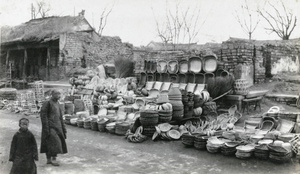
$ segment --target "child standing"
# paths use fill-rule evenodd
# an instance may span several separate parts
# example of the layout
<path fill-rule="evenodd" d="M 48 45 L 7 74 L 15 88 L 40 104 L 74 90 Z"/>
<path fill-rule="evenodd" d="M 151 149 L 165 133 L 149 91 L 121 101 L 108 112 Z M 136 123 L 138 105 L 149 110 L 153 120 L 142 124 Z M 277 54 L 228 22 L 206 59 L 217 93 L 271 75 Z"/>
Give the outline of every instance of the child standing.
<path fill-rule="evenodd" d="M 26 118 L 21 118 L 19 121 L 19 125 L 20 129 L 19 130 L 13 137 L 13 139 L 11 145 L 9 160 L 13 162 L 13 165 L 10 174 L 36 174 L 37 172 L 36 165 L 34 160 L 38 161 L 38 155 L 37 144 L 34 136 L 28 129 L 29 124 L 29 120 Z"/>

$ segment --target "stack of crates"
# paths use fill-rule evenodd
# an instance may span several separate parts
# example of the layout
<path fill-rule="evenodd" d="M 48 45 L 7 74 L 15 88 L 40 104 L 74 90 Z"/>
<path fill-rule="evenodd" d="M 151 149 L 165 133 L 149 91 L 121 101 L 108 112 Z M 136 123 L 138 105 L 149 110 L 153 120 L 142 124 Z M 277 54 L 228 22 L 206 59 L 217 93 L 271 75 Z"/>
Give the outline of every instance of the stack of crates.
<path fill-rule="evenodd" d="M 44 92 L 44 88 L 43 81 L 36 81 L 34 84 L 35 93 L 35 97 L 37 102 L 37 107 L 41 108 L 42 106 L 42 104 L 45 99 Z"/>

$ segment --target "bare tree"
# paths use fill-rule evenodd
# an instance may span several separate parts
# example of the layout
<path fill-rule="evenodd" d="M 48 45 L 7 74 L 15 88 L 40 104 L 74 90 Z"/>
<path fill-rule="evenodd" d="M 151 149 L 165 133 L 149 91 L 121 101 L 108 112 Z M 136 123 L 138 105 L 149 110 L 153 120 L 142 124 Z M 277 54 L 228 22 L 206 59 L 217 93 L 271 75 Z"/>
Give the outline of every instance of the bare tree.
<path fill-rule="evenodd" d="M 34 6 L 32 3 L 31 8 L 31 15 L 32 19 L 35 19 L 39 17 L 42 18 L 44 18 L 48 16 L 48 12 L 52 9 L 51 8 L 50 4 L 45 2 L 44 0 L 39 0 L 41 1 L 36 1 L 36 3 Z"/>
<path fill-rule="evenodd" d="M 292 12 L 292 11 L 287 9 L 283 1 L 281 0 L 281 9 L 277 5 L 276 7 L 272 4 L 269 1 L 268 4 L 272 7 L 272 11 L 268 11 L 260 9 L 258 9 L 258 13 L 268 22 L 269 26 L 270 27 L 265 29 L 269 30 L 271 33 L 274 32 L 283 40 L 289 40 L 290 36 L 294 30 L 294 29 L 296 26 L 297 22 L 297 18 Z"/>
<path fill-rule="evenodd" d="M 107 11 L 107 7 L 105 7 L 101 14 L 100 19 L 99 27 L 98 29 L 98 33 L 101 37 L 103 32 L 103 31 L 107 23 L 107 20 L 109 15 L 113 9 L 114 4 L 113 6 L 112 4 L 111 9 L 110 7 Z"/>
<path fill-rule="evenodd" d="M 199 23 L 200 17 L 200 9 L 196 7 L 192 10 L 188 7 L 184 9 L 180 4 L 181 3 L 177 3 L 174 10 L 173 11 L 167 7 L 171 7 L 167 4 L 166 6 L 165 15 L 165 20 L 160 19 L 160 21 L 159 22 L 155 16 L 155 14 L 153 8 L 152 9 L 155 21 L 156 21 L 156 31 L 158 35 L 158 36 L 162 41 L 162 42 L 166 44 L 169 43 L 173 44 L 174 48 L 176 44 L 182 43 L 186 43 L 190 44 L 194 42 L 197 42 L 197 37 L 199 33 L 200 29 L 200 27 L 205 23 L 205 19 L 202 23 Z"/>
<path fill-rule="evenodd" d="M 258 13 L 250 9 L 248 4 L 247 0 L 245 0 L 244 4 L 242 5 L 241 6 L 241 12 L 236 11 L 236 12 L 235 16 L 237 20 L 244 32 L 246 32 L 250 41 L 252 39 L 252 35 L 256 29 L 260 21 Z"/>

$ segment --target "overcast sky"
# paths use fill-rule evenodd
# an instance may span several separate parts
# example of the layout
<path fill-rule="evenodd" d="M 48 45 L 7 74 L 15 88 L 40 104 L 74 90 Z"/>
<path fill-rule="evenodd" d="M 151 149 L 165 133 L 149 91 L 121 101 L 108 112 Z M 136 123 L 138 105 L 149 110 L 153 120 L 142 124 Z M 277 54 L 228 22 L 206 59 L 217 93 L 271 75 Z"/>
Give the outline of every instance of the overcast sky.
<path fill-rule="evenodd" d="M 243 19 L 243 15 L 241 10 L 241 6 L 244 2 L 244 0 L 165 0 L 76 0 L 43 0 L 50 5 L 51 9 L 48 14 L 61 16 L 72 15 L 77 15 L 81 10 L 85 10 L 85 18 L 97 29 L 99 25 L 99 19 L 102 12 L 105 8 L 109 10 L 112 6 L 112 11 L 108 17 L 107 24 L 102 35 L 115 36 L 119 36 L 123 42 L 128 42 L 137 46 L 146 45 L 151 41 L 161 41 L 157 34 L 156 19 L 161 25 L 165 20 L 166 8 L 173 12 L 177 4 L 179 4 L 179 8 L 183 11 L 189 7 L 191 12 L 196 9 L 200 11 L 200 16 L 197 28 L 201 29 L 195 41 L 201 44 L 208 42 L 221 42 L 226 40 L 230 37 L 247 38 L 249 37 L 242 29 L 236 19 L 237 14 Z M 35 4 L 37 0 L 0 0 L 0 25 L 7 25 L 14 26 L 25 22 L 31 19 L 31 3 Z M 298 25 L 290 38 L 295 38 L 300 37 L 300 0 L 282 0 L 298 19 Z M 267 25 L 263 19 L 261 19 L 259 25 L 253 34 L 253 39 L 264 40 L 275 39 L 279 39 L 276 34 L 271 34 L 264 29 Z M 262 7 L 270 11 L 264 0 L 247 0 L 250 9 L 256 10 L 257 6 Z M 280 7 L 278 0 L 268 0 L 273 4 Z M 256 18 L 255 14 L 252 18 Z"/>

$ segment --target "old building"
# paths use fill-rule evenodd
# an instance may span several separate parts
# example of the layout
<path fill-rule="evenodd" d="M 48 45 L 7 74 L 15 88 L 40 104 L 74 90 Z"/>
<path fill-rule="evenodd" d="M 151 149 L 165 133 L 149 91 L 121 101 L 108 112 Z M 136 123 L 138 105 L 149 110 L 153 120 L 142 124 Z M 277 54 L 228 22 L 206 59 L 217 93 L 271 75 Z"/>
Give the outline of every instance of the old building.
<path fill-rule="evenodd" d="M 130 56 L 132 53 L 132 45 L 127 43 L 123 43 L 119 37 L 114 37 L 100 36 L 95 32 L 93 28 L 83 16 L 65 16 L 63 17 L 50 17 L 31 20 L 23 24 L 13 27 L 1 27 L 1 75 L 3 75 L 11 66 L 12 76 L 13 79 L 42 80 L 59 80 L 67 77 L 66 76 L 72 69 L 80 67 L 85 68 L 92 68 L 102 63 L 110 62 L 115 56 Z"/>

